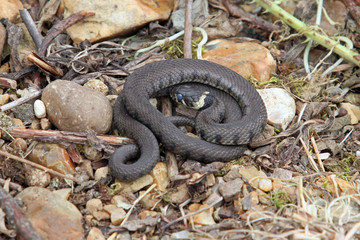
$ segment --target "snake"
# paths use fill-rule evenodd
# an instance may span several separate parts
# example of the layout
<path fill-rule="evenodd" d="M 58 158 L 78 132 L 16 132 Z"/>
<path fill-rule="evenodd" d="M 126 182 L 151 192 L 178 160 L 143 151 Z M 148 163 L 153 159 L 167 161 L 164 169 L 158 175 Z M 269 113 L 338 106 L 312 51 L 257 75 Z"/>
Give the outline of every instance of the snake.
<path fill-rule="evenodd" d="M 124 145 L 115 150 L 109 160 L 110 173 L 116 178 L 122 181 L 130 181 L 140 178 L 152 170 L 160 158 L 159 141 L 166 150 L 185 158 L 208 163 L 218 161 L 225 162 L 236 159 L 242 156 L 248 143 L 260 136 L 267 123 L 267 114 L 264 102 L 250 82 L 234 71 L 222 65 L 205 60 L 180 58 L 163 60 L 149 63 L 136 70 L 127 77 L 123 89 L 118 96 L 114 105 L 113 123 L 120 133 L 135 140 L 136 144 Z M 180 103 L 184 97 L 173 89 L 188 85 L 194 89 L 197 85 L 206 90 L 203 95 L 197 98 L 197 108 L 202 108 L 205 103 L 205 95 L 211 92 L 220 92 L 227 97 L 223 105 L 227 107 L 225 114 L 216 120 L 211 117 L 210 107 L 201 111 L 196 118 L 196 123 L 204 122 L 197 132 L 201 138 L 196 138 L 186 134 L 174 124 L 150 103 L 150 98 L 172 95 Z M 234 117 L 234 112 L 239 112 Z"/>

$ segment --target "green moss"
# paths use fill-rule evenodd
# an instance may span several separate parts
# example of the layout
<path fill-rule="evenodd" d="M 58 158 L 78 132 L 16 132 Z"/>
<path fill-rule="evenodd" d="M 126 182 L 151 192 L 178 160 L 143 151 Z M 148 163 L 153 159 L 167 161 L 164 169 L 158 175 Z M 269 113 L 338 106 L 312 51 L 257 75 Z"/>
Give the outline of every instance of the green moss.
<path fill-rule="evenodd" d="M 271 199 L 275 208 L 278 209 L 279 209 L 285 205 L 287 204 L 294 203 L 289 196 L 285 191 L 278 191 L 280 192 L 275 192 L 271 194 Z"/>

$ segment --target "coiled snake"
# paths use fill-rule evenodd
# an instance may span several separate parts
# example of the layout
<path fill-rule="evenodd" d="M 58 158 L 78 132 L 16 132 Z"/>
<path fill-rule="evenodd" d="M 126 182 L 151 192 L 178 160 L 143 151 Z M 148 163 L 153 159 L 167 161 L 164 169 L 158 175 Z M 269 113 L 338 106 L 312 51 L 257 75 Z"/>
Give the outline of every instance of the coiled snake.
<path fill-rule="evenodd" d="M 221 65 L 203 60 L 189 59 L 173 59 L 150 63 L 137 70 L 127 78 L 123 91 L 119 94 L 114 107 L 114 124 L 122 134 L 134 139 L 138 145 L 126 145 L 117 149 L 110 158 L 109 165 L 112 175 L 121 180 L 128 181 L 136 179 L 151 171 L 159 159 L 159 147 L 158 140 L 167 150 L 185 157 L 203 162 L 228 161 L 240 157 L 245 149 L 244 145 L 260 135 L 266 125 L 267 117 L 265 106 L 260 96 L 252 85 L 245 79 L 233 71 Z M 223 90 L 238 106 L 227 106 L 226 112 L 241 110 L 237 117 L 228 117 L 232 121 L 223 123 L 214 123 L 208 127 L 206 125 L 198 132 L 214 143 L 191 137 L 185 134 L 168 120 L 163 114 L 150 104 L 149 98 L 169 94 L 172 87 L 186 83 L 195 83 L 208 86 L 211 93 L 213 88 Z M 129 159 L 138 159 L 129 164 Z"/>

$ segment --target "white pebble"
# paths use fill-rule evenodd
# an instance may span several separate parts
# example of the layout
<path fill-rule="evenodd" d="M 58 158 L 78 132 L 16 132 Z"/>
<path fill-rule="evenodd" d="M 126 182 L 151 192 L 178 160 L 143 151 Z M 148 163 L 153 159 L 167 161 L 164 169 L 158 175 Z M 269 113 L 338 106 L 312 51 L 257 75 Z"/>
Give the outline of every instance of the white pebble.
<path fill-rule="evenodd" d="M 34 110 L 36 117 L 40 119 L 45 117 L 46 115 L 46 109 L 44 103 L 40 100 L 36 100 L 34 103 Z"/>

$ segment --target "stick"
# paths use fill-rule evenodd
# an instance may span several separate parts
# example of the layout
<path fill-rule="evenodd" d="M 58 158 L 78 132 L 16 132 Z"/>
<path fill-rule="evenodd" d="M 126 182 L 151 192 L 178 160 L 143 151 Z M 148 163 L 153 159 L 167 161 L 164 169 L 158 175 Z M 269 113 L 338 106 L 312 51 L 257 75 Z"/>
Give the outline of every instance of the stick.
<path fill-rule="evenodd" d="M 42 36 L 38 30 L 32 18 L 27 10 L 28 9 L 24 9 L 20 10 L 20 15 L 24 23 L 32 38 L 37 48 L 39 49 L 41 45 L 43 37 Z"/>
<path fill-rule="evenodd" d="M 314 137 L 311 137 L 311 142 L 315 153 L 318 161 L 318 163 L 323 173 L 324 171 L 325 173 L 325 171 L 322 161 L 320 157 L 319 151 L 316 144 Z"/>
<path fill-rule="evenodd" d="M 42 92 L 42 90 L 38 90 L 34 92 L 27 95 L 28 96 L 23 97 L 11 102 L 6 104 L 2 106 L 0 106 L 0 111 L 4 112 L 5 111 L 9 110 L 24 103 L 29 101 L 40 96 Z"/>
<path fill-rule="evenodd" d="M 17 232 L 18 237 L 21 237 L 22 239 L 33 240 L 40 240 L 42 239 L 40 235 L 35 231 L 32 225 L 25 217 L 23 213 L 13 198 L 1 187 L 0 188 L 0 206 L 4 211 L 6 214 L 8 221 L 9 221 L 14 224 Z"/>
<path fill-rule="evenodd" d="M 69 132 L 65 131 L 45 130 L 38 130 L 19 128 L 13 128 L 9 134 L 14 137 L 24 138 L 31 139 L 42 142 L 61 143 L 67 143 L 84 144 L 88 143 L 87 134 L 82 132 Z M 121 137 L 106 135 L 96 135 L 98 138 L 103 140 L 112 145 L 117 146 L 129 144 L 134 144 L 133 140 L 125 137 Z"/>
<path fill-rule="evenodd" d="M 45 167 L 41 165 L 30 161 L 25 159 L 9 153 L 2 150 L 0 150 L 0 155 L 2 155 L 11 159 L 24 163 L 36 168 L 40 169 L 53 175 L 58 177 L 71 180 L 75 182 L 80 182 L 80 180 L 70 176 L 67 176 L 51 169 Z"/>
<path fill-rule="evenodd" d="M 52 41 L 59 34 L 66 30 L 66 29 L 74 24 L 79 21 L 87 17 L 94 15 L 96 13 L 89 12 L 89 13 L 83 10 L 73 14 L 54 25 L 49 31 L 45 38 L 44 39 L 38 52 L 39 56 L 44 56 L 47 48 Z"/>
<path fill-rule="evenodd" d="M 184 33 L 184 58 L 192 58 L 192 22 L 191 18 L 192 20 L 191 14 L 192 16 L 192 0 L 186 0 L 185 7 L 185 14 Z"/>
<path fill-rule="evenodd" d="M 0 87 L 5 88 L 16 89 L 17 87 L 17 82 L 14 80 L 8 78 L 0 77 Z"/>
<path fill-rule="evenodd" d="M 307 156 L 311 165 L 316 172 L 319 172 L 319 170 L 314 161 L 306 145 L 305 144 L 305 143 L 301 137 L 300 136 L 300 141 L 303 146 Z"/>
<path fill-rule="evenodd" d="M 313 40 L 324 47 L 330 50 L 331 49 L 340 56 L 348 61 L 360 66 L 360 54 L 342 45 L 338 42 L 330 38 L 306 24 L 293 16 L 284 10 L 272 1 L 270 0 L 255 0 L 255 2 L 277 17 L 282 20 L 288 25 L 293 28 L 300 33 L 305 35 L 308 38 Z"/>

